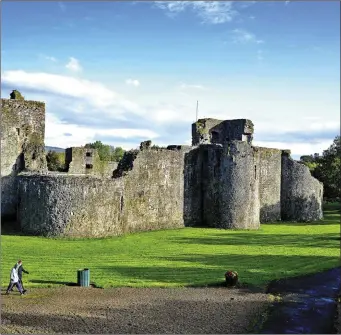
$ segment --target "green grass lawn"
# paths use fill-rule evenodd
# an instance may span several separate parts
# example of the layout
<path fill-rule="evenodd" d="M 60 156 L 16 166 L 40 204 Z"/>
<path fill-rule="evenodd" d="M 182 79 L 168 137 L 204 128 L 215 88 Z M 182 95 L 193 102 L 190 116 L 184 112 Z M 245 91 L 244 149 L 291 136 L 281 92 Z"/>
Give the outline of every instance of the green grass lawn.
<path fill-rule="evenodd" d="M 1 235 L 1 283 L 4 288 L 8 285 L 10 270 L 18 258 L 22 258 L 24 267 L 31 273 L 23 277 L 26 287 L 44 287 L 77 281 L 77 269 L 87 267 L 91 272 L 91 281 L 102 287 L 130 286 L 137 287 L 166 287 L 215 284 L 223 281 L 225 271 L 229 269 L 237 270 L 242 283 L 250 285 L 261 286 L 274 279 L 317 272 L 340 265 L 340 204 L 330 204 L 326 207 L 324 220 L 310 224 L 284 222 L 262 225 L 259 231 L 239 231 L 198 228 L 190 228 L 139 233 L 125 236 L 101 239 L 53 239 L 37 237 Z"/>

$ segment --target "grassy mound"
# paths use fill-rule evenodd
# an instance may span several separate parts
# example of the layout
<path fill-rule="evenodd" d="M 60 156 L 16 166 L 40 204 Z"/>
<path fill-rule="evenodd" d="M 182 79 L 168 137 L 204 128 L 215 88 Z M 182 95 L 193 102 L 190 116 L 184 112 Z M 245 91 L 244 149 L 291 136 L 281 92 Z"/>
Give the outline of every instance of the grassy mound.
<path fill-rule="evenodd" d="M 290 223 L 286 222 L 263 224 L 259 231 L 239 231 L 197 228 L 189 228 L 174 230 L 146 232 L 119 237 L 100 239 L 49 239 L 41 237 L 2 235 L 1 242 L 1 281 L 3 288 L 8 285 L 10 271 L 17 259 L 22 258 L 24 267 L 31 273 L 23 277 L 26 287 L 38 286 L 45 287 L 76 282 L 78 268 L 90 268 L 91 281 L 102 287 L 130 286 L 135 287 L 170 287 L 194 285 L 208 285 L 223 281 L 225 271 L 229 269 L 236 270 L 242 283 L 249 285 L 262 286 L 271 280 L 317 272 L 340 265 L 340 204 L 330 204 L 326 206 L 325 219 L 314 223 Z"/>

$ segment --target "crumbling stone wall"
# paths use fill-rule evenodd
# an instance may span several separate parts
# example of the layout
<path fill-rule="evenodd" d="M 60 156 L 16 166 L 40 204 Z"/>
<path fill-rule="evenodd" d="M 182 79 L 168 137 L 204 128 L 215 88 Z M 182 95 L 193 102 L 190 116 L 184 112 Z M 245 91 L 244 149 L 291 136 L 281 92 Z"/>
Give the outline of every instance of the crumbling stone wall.
<path fill-rule="evenodd" d="M 198 121 L 192 124 L 192 145 L 195 146 L 201 144 L 220 144 L 224 145 L 233 140 L 244 141 L 250 144 L 252 144 L 254 130 L 254 126 L 251 120 L 245 119 L 223 120 L 225 121 L 214 119 L 199 119 Z"/>
<path fill-rule="evenodd" d="M 281 163 L 282 150 L 258 147 L 255 147 L 255 150 L 258 150 L 260 155 L 259 172 L 260 183 L 259 188 L 260 212 L 260 222 L 273 222 L 281 220 L 281 171 L 282 161 Z"/>
<path fill-rule="evenodd" d="M 196 146 L 200 144 L 207 144 L 211 143 L 211 139 L 210 130 L 213 128 L 219 127 L 219 125 L 224 121 L 210 118 L 206 118 L 204 119 L 200 119 L 196 122 L 192 124 L 192 146 Z"/>
<path fill-rule="evenodd" d="M 23 232 L 48 236 L 62 235 L 67 236 L 110 236 L 137 231 L 183 227 L 183 173 L 184 151 L 180 150 L 176 151 L 163 149 L 158 151 L 150 150 L 139 151 L 132 162 L 134 168 L 119 176 L 110 180 L 100 179 L 90 176 L 72 176 L 65 174 L 41 175 L 33 176 L 23 175 L 18 177 L 20 199 L 18 209 L 18 220 Z"/>
<path fill-rule="evenodd" d="M 45 104 L 41 102 L 9 99 L 1 99 L 1 172 L 2 176 L 9 175 L 14 175 L 23 170 L 46 170 L 47 166 L 46 164 L 44 138 L 45 136 Z"/>
<path fill-rule="evenodd" d="M 292 160 L 287 151 L 252 146 L 254 127 L 252 121 L 245 119 L 229 120 L 201 119 L 192 125 L 192 140 L 194 147 L 174 145 L 163 148 L 153 148 L 151 141 L 142 142 L 139 150 L 132 150 L 126 153 L 120 162 L 101 162 L 97 150 L 86 148 L 67 148 L 66 153 L 66 165 L 68 173 L 47 173 L 44 142 L 45 124 L 45 103 L 24 100 L 19 92 L 11 92 L 12 99 L 1 99 L 1 163 L 2 217 L 16 215 L 24 232 L 49 236 L 63 235 L 70 236 L 108 236 L 143 230 L 162 229 L 189 226 L 205 226 L 242 229 L 258 229 L 261 222 L 271 222 L 279 220 L 310 221 L 322 218 L 323 185 L 312 177 L 307 167 Z"/>
<path fill-rule="evenodd" d="M 18 200 L 17 179 L 15 176 L 7 176 L 1 177 L 1 216 L 2 220 L 13 219 L 15 219 L 16 215 L 17 205 Z"/>
<path fill-rule="evenodd" d="M 221 194 L 221 220 L 220 227 L 225 228 L 252 229 L 258 229 L 260 224 L 259 209 L 260 211 L 259 190 L 259 151 L 255 149 L 246 142 L 238 141 L 232 141 L 230 144 L 224 147 L 221 163 L 221 179 L 220 184 L 223 191 Z"/>
<path fill-rule="evenodd" d="M 150 149 L 139 152 L 132 164 L 133 168 L 125 173 L 123 178 L 124 180 L 124 204 L 125 208 L 123 220 L 127 230 L 130 231 L 160 229 L 182 227 L 184 226 L 183 214 L 184 188 L 183 178 L 184 162 L 184 151 L 180 150 L 176 151 L 164 149 L 155 151 Z"/>
<path fill-rule="evenodd" d="M 1 178 L 2 176 L 1 187 L 2 194 L 1 201 L 1 216 L 3 217 L 15 215 L 16 203 L 16 182 L 14 177 L 23 170 L 34 171 L 43 171 L 47 170 L 47 166 L 45 154 L 44 136 L 45 134 L 45 103 L 34 101 L 27 101 L 22 99 L 1 99 Z"/>
<path fill-rule="evenodd" d="M 198 225 L 222 228 L 251 229 L 255 229 L 259 228 L 259 199 L 258 195 L 259 183 L 259 169 L 255 171 L 255 166 L 259 166 L 259 153 L 246 143 L 241 141 L 232 141 L 228 146 L 214 145 L 213 144 L 201 145 L 187 154 L 185 158 L 185 190 L 184 205 L 185 224 L 192 226 Z"/>
<path fill-rule="evenodd" d="M 102 163 L 102 168 L 101 172 L 102 176 L 108 178 L 112 178 L 113 172 L 114 171 L 116 170 L 118 166 L 118 162 L 112 161 L 107 161 Z"/>
<path fill-rule="evenodd" d="M 313 221 L 322 219 L 323 215 L 322 205 L 323 197 L 323 184 L 313 177 L 312 177 L 308 167 L 293 160 L 285 150 L 282 154 L 281 197 L 281 204 L 282 220 L 293 221 Z"/>
<path fill-rule="evenodd" d="M 111 236 L 125 233 L 158 229 L 178 228 L 186 226 L 208 226 L 229 229 L 258 229 L 261 220 L 270 221 L 280 218 L 287 220 L 314 220 L 322 217 L 322 185 L 311 176 L 308 169 L 292 160 L 285 151 L 279 162 L 280 150 L 254 147 L 243 141 L 233 141 L 226 145 L 207 144 L 194 148 L 162 149 L 154 150 L 149 147 L 126 152 L 111 180 L 100 179 L 93 176 L 73 176 L 66 174 L 40 175 L 34 176 L 22 175 L 18 177 L 19 202 L 18 209 L 18 220 L 24 232 L 49 236 Z M 278 179 L 282 170 L 282 180 Z M 277 193 L 280 187 L 280 199 Z M 282 202 L 278 209 L 278 200 Z"/>
<path fill-rule="evenodd" d="M 105 161 L 101 161 L 97 150 L 89 148 L 81 147 L 70 147 L 65 150 L 65 161 L 66 171 L 70 174 L 82 174 L 91 175 L 99 177 L 104 177 L 111 178 L 114 170 L 117 168 L 117 162 Z"/>
<path fill-rule="evenodd" d="M 134 166 L 134 162 L 140 152 L 139 150 L 131 150 L 125 152 L 122 158 L 118 164 L 117 169 L 113 171 L 113 176 L 114 178 L 118 178 L 124 176 L 128 174 L 128 172 L 132 170 Z"/>
<path fill-rule="evenodd" d="M 65 174 L 55 174 L 51 175 L 34 175 L 28 176 L 23 175 L 18 177 L 20 199 L 18 209 L 18 221 L 23 232 L 30 234 L 48 236 L 83 236 L 94 237 L 112 235 L 118 235 L 124 233 L 124 228 L 121 224 L 121 199 L 123 192 L 122 184 L 119 181 L 111 180 L 109 184 L 108 181 L 89 176 L 72 176 Z"/>
<path fill-rule="evenodd" d="M 98 163 L 100 159 L 98 153 L 96 149 L 87 148 L 83 147 L 70 147 L 65 150 L 65 164 L 67 172 L 71 174 L 92 174 L 99 169 Z"/>
<path fill-rule="evenodd" d="M 183 206 L 184 218 L 184 222 L 185 226 L 198 226 L 202 225 L 203 207 L 203 197 L 202 176 L 202 172 L 204 163 L 201 149 L 199 146 L 198 148 L 194 148 L 185 154 L 184 159 L 184 202 Z"/>
<path fill-rule="evenodd" d="M 212 145 L 200 145 L 201 152 L 203 163 L 201 174 L 202 192 L 202 225 L 210 227 L 222 227 L 222 218 L 221 207 L 223 206 L 222 197 L 224 191 L 221 184 L 221 167 L 223 151 L 222 146 Z"/>

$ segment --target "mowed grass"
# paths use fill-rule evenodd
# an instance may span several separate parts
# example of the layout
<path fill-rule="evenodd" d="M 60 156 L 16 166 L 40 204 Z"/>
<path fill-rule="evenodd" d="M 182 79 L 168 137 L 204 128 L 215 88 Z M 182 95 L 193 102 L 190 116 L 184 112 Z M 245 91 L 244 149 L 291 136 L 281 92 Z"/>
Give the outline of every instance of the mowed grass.
<path fill-rule="evenodd" d="M 23 259 L 23 265 L 31 274 L 24 274 L 25 287 L 42 287 L 59 285 L 77 281 L 77 269 L 90 268 L 91 282 L 102 287 L 130 286 L 135 287 L 165 287 L 210 285 L 224 281 L 224 272 L 229 269 L 237 270 L 242 283 L 254 286 L 264 286 L 271 280 L 321 271 L 340 265 L 340 204 L 329 204 L 325 210 L 325 219 L 314 223 L 290 223 L 286 222 L 267 224 L 262 224 L 261 229 L 257 231 L 240 231 L 197 228 L 190 228 L 139 233 L 118 237 L 99 239 L 54 239 L 37 237 L 1 235 L 1 281 L 3 288 L 8 285 L 10 270 L 18 258 Z"/>

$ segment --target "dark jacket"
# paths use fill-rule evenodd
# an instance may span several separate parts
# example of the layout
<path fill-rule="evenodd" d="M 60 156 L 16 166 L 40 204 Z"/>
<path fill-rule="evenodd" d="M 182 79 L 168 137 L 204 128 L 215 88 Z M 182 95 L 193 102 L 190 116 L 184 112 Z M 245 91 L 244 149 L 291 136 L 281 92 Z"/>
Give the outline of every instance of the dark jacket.
<path fill-rule="evenodd" d="M 17 272 L 18 270 L 18 276 L 21 281 L 22 276 L 22 272 L 27 273 L 25 274 L 29 274 L 29 272 L 24 269 L 22 265 L 19 266 Z"/>

